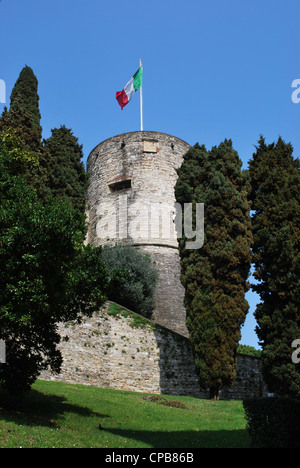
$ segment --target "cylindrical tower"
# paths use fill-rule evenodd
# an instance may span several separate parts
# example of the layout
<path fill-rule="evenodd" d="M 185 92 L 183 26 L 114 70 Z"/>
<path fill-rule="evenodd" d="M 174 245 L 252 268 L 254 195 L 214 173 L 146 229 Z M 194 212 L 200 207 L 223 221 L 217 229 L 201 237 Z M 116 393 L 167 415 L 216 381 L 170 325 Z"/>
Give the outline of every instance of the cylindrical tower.
<path fill-rule="evenodd" d="M 149 254 L 155 264 L 159 274 L 159 278 L 155 294 L 155 306 L 152 317 L 155 322 L 186 336 L 184 300 L 184 289 L 180 281 L 180 263 L 177 238 L 174 221 L 175 215 L 175 200 L 174 189 L 177 178 L 176 169 L 181 166 L 184 155 L 191 146 L 175 136 L 149 131 L 138 131 L 119 135 L 108 139 L 98 145 L 90 154 L 87 163 L 90 180 L 88 192 L 88 217 L 89 227 L 87 241 L 95 245 L 114 244 L 118 242 L 127 243 L 137 247 L 144 253 Z"/>

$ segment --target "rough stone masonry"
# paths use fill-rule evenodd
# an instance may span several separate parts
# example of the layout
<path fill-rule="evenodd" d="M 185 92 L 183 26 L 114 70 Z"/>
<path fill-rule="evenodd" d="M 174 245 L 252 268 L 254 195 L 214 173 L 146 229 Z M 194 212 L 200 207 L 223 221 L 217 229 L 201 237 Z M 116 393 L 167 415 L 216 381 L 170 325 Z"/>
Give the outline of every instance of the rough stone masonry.
<path fill-rule="evenodd" d="M 81 325 L 74 323 L 60 324 L 59 329 L 62 340 L 59 346 L 63 356 L 62 374 L 55 375 L 45 371 L 41 373 L 40 379 L 60 381 L 76 384 L 92 385 L 100 387 L 156 394 L 184 395 L 202 398 L 208 398 L 210 393 L 201 390 L 195 373 L 191 347 L 188 338 L 139 316 L 124 308 L 108 302 L 105 307 L 91 318 L 83 318 Z M 257 397 L 266 395 L 267 390 L 261 375 L 260 360 L 254 357 L 238 355 L 237 360 L 237 374 L 235 385 L 231 388 L 222 388 L 221 399 L 242 399 L 248 397 Z"/>

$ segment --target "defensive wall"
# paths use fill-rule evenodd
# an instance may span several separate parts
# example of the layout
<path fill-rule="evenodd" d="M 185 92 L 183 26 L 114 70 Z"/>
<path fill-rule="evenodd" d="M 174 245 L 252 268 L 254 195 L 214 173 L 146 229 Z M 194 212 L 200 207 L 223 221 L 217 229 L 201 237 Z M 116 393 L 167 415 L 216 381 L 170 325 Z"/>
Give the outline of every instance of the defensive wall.
<path fill-rule="evenodd" d="M 158 324 L 152 322 L 122 307 L 109 303 L 91 318 L 84 318 L 81 324 L 68 323 L 60 325 L 59 329 L 62 339 L 60 346 L 63 358 L 62 374 L 57 375 L 42 371 L 41 379 L 67 382 L 75 384 L 82 384 L 100 387 L 148 393 L 192 396 L 200 398 L 209 398 L 208 392 L 201 390 L 195 371 L 191 348 L 189 340 L 185 337 Z M 261 374 L 261 364 L 259 358 L 238 354 L 237 359 L 237 374 L 234 386 L 230 388 L 223 388 L 221 392 L 221 399 L 241 400 L 245 398 L 266 396 L 267 390 Z"/>

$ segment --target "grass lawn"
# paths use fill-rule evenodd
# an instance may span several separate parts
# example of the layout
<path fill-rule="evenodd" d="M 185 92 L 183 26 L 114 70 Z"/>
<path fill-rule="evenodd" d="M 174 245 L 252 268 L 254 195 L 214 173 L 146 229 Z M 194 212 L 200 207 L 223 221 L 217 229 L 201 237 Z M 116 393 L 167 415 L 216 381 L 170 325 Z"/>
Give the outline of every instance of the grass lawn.
<path fill-rule="evenodd" d="M 0 448 L 7 448 L 76 448 L 224 448 L 247 448 L 251 443 L 247 432 L 242 402 L 234 401 L 211 402 L 190 397 L 159 396 L 78 385 L 40 381 L 36 381 L 30 392 L 20 401 L 12 400 L 3 393 L 0 393 Z"/>

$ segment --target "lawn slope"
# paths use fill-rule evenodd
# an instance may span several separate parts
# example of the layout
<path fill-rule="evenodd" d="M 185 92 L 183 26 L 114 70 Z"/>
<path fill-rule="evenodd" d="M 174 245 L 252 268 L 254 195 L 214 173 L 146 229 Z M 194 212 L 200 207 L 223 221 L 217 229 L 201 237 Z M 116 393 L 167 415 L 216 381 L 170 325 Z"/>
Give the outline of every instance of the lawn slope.
<path fill-rule="evenodd" d="M 37 448 L 186 448 L 216 447 L 235 448 L 249 447 L 250 442 L 246 429 L 246 424 L 242 402 L 232 401 L 213 402 L 189 397 L 160 396 L 77 385 L 41 381 L 37 381 L 23 400 L 13 400 L 4 393 L 0 393 L 0 448 L 32 447 Z"/>

